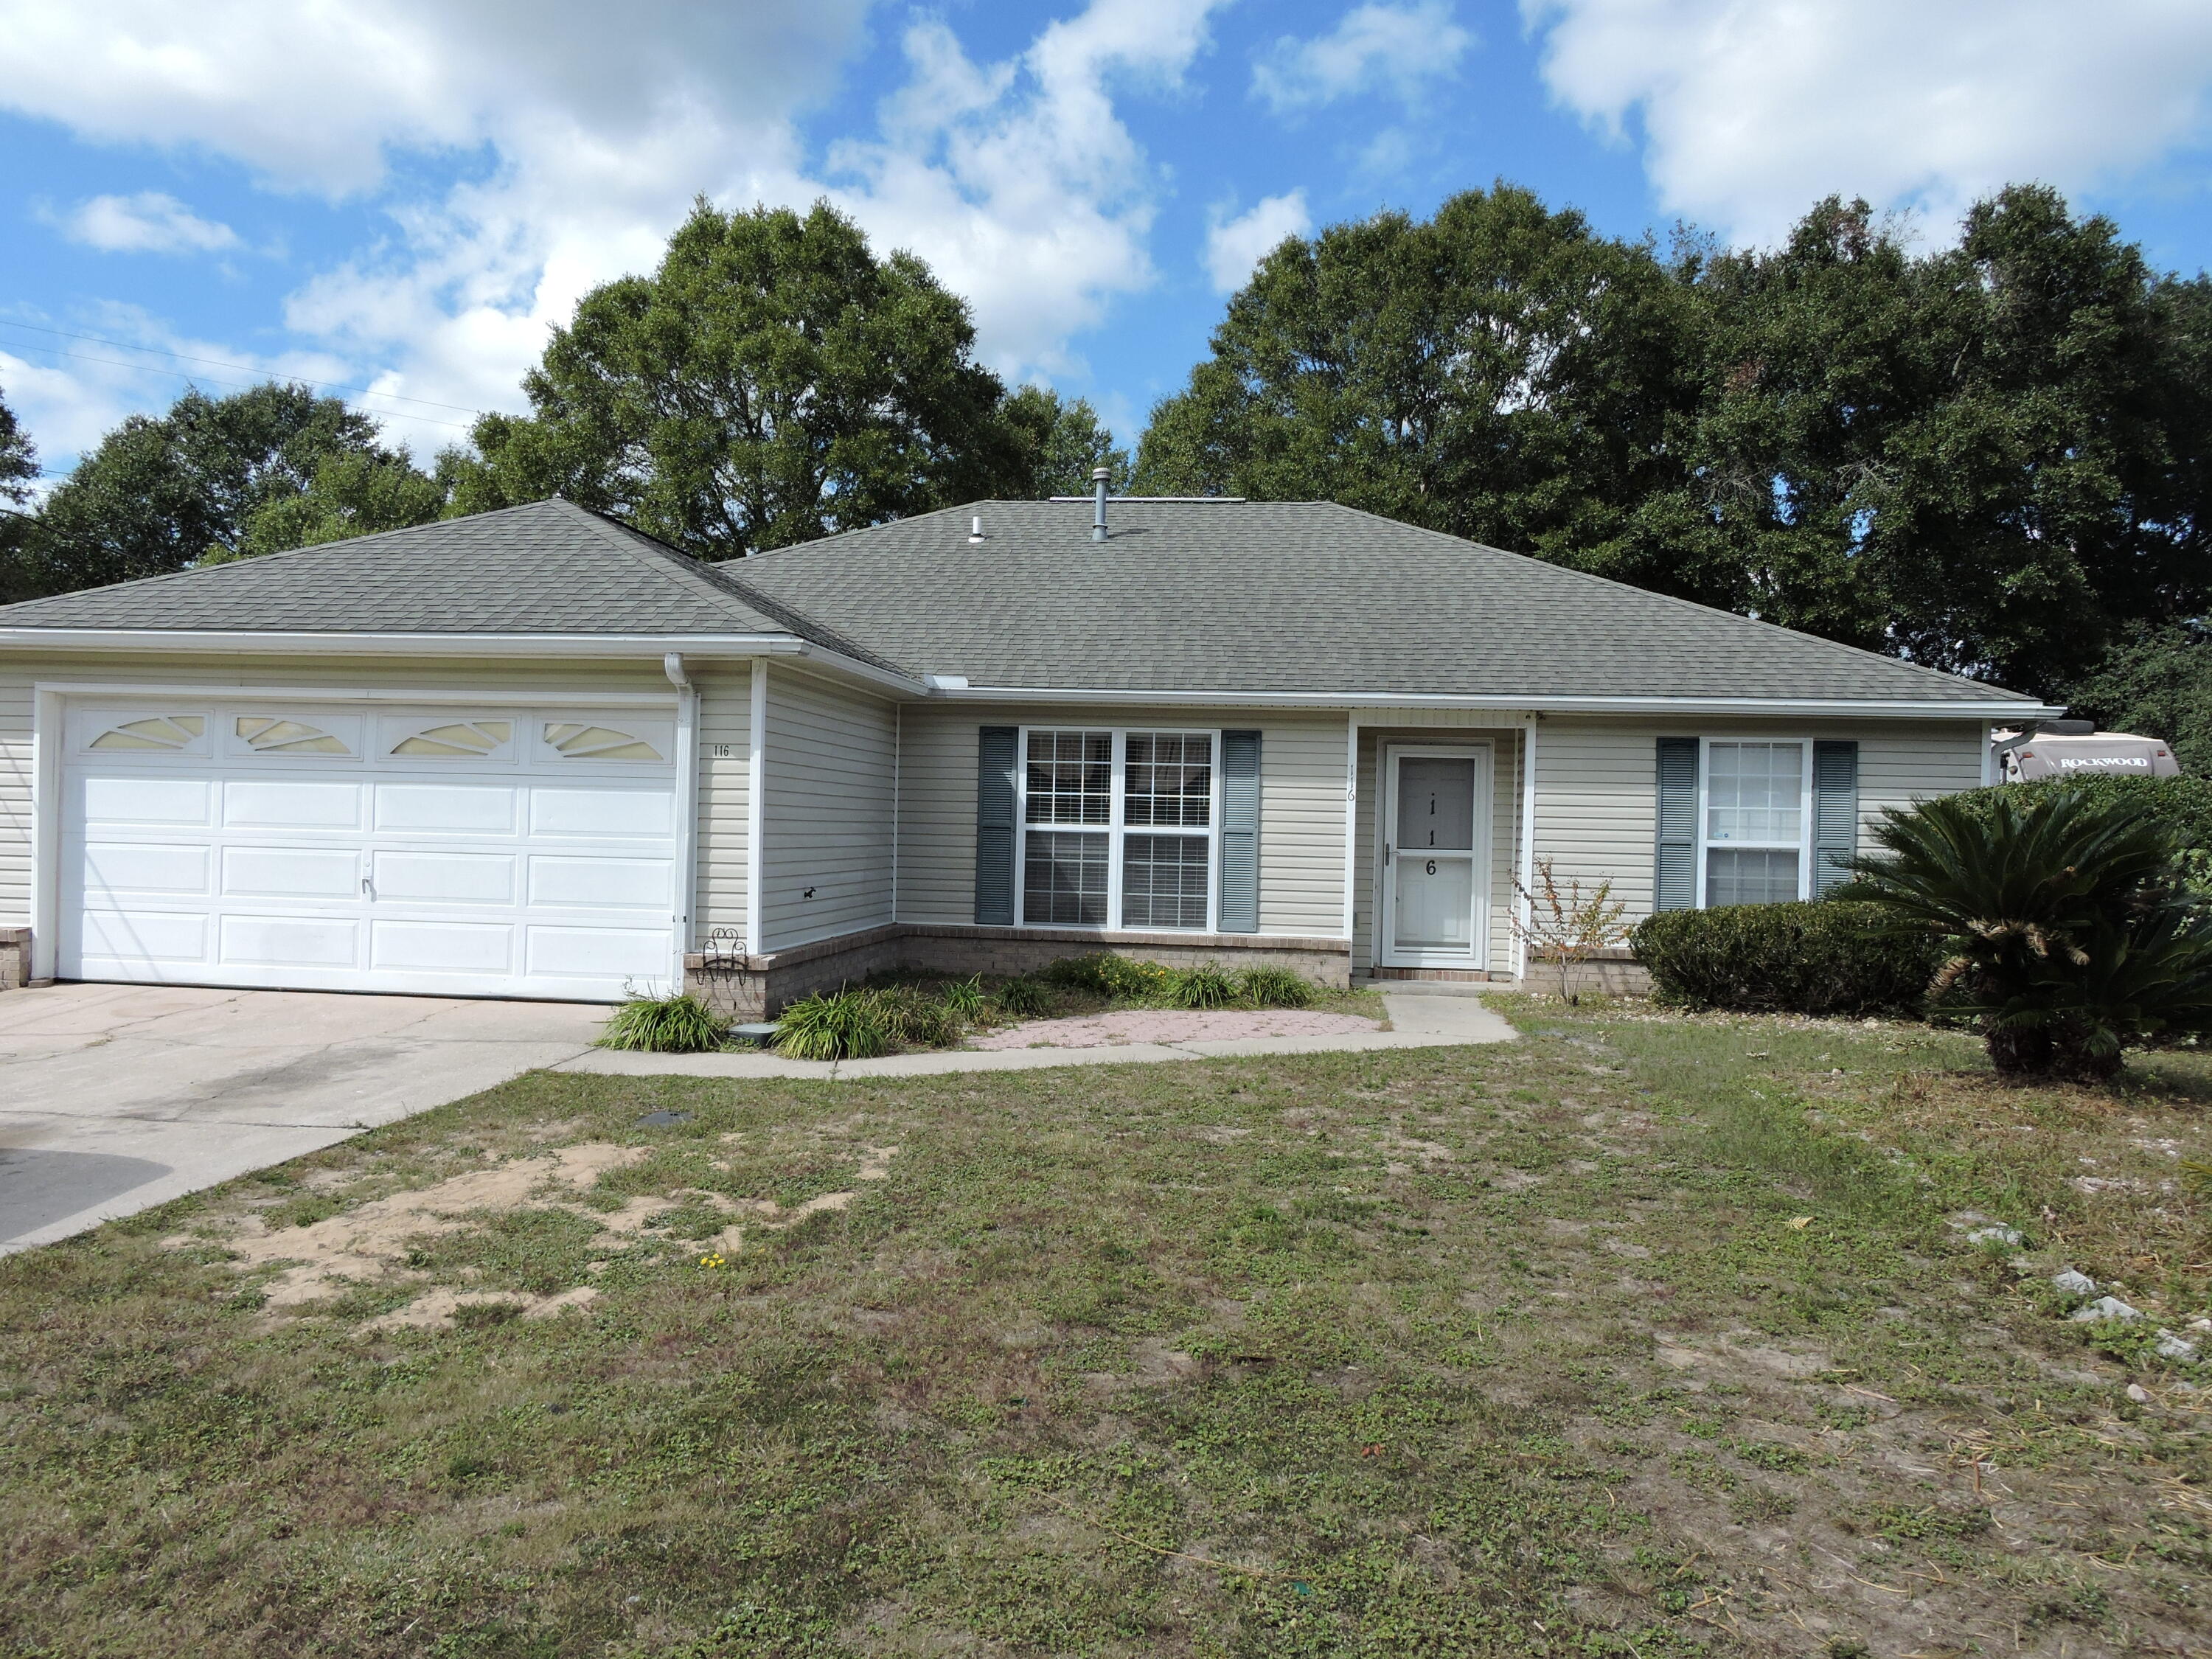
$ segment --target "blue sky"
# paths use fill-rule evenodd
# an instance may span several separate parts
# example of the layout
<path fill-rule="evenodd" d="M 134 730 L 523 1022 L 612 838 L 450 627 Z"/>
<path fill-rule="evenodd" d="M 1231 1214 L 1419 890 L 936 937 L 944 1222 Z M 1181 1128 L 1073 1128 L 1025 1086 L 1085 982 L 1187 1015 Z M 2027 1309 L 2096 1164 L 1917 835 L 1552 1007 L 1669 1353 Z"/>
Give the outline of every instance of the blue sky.
<path fill-rule="evenodd" d="M 125 413 L 167 406 L 191 374 L 210 390 L 277 373 L 342 386 L 422 456 L 462 437 L 471 410 L 522 407 L 518 377 L 590 285 L 649 264 L 695 194 L 729 205 L 833 198 L 885 246 L 912 246 L 974 304 L 982 353 L 1002 373 L 1091 398 L 1127 439 L 1184 376 L 1250 261 L 1283 234 L 1395 206 L 1423 214 L 1451 191 L 1506 177 L 1626 236 L 1690 220 L 1740 244 L 1769 242 L 1822 193 L 1862 193 L 1940 242 L 1972 197 L 2010 179 L 2045 179 L 2116 219 L 2163 267 L 2194 272 L 2212 263 L 2212 5 L 2177 0 L 1089 0 L 921 7 L 856 0 L 639 1 L 620 9 L 574 0 L 383 0 L 272 8 L 237 0 L 0 0 L 1 176 L 0 386 L 57 473 Z"/>

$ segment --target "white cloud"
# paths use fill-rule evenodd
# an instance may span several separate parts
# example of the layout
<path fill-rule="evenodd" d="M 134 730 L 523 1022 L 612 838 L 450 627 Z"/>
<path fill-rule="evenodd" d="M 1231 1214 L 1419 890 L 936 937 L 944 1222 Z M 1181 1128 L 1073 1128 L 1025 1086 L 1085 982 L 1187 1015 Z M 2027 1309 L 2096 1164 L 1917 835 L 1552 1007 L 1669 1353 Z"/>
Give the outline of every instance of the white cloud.
<path fill-rule="evenodd" d="M 519 377 L 590 286 L 656 264 L 667 235 L 698 192 L 731 208 L 835 198 L 882 248 L 911 247 L 974 303 L 983 354 L 1016 376 L 1068 365 L 1070 337 L 1099 322 L 1111 301 L 1153 280 L 1146 246 L 1159 181 L 1113 108 L 1121 90 L 1172 90 L 1206 42 L 1206 15 L 1219 0 L 1101 0 L 1042 28 L 1027 50 L 1002 63 L 975 65 L 941 23 L 917 22 L 905 37 L 911 82 L 878 111 L 879 138 L 837 147 L 825 176 L 808 167 L 796 123 L 860 46 L 871 0 L 634 0 L 611 28 L 604 6 L 584 0 L 397 0 L 270 8 L 245 0 L 99 0 L 68 8 L 41 0 L 0 0 L 0 106 L 57 120 L 88 140 L 157 145 L 240 161 L 270 186 L 368 198 L 386 216 L 390 234 L 302 283 L 284 308 L 287 326 L 335 354 L 333 376 L 472 408 L 520 408 Z"/>
<path fill-rule="evenodd" d="M 1975 197 L 2011 180 L 2039 179 L 2072 191 L 2130 174 L 2204 134 L 2212 65 L 2212 8 L 2191 0 L 1521 0 L 1524 21 L 1543 39 L 1543 77 L 1556 100 L 1616 137 L 1639 122 L 1646 169 L 1662 203 L 1747 240 L 1774 239 L 1821 195 L 1861 193 L 1880 205 L 1917 205 L 1947 221 Z"/>
<path fill-rule="evenodd" d="M 213 252 L 236 246 L 240 240 L 229 226 L 198 216 L 175 198 L 156 191 L 127 196 L 101 195 L 89 198 L 57 221 L 69 240 L 106 252 Z"/>
<path fill-rule="evenodd" d="M 1306 235 L 1313 225 L 1303 188 L 1285 194 L 1263 198 L 1245 214 L 1229 220 L 1216 219 L 1209 227 L 1201 260 L 1215 291 L 1227 295 L 1243 286 L 1260 260 L 1288 237 Z"/>
<path fill-rule="evenodd" d="M 1304 40 L 1285 36 L 1254 66 L 1253 90 L 1278 112 L 1329 103 L 1355 94 L 1382 90 L 1410 103 L 1417 99 L 1427 82 L 1452 76 L 1475 37 L 1455 21 L 1447 0 L 1416 0 L 1414 4 L 1394 5 L 1370 1 L 1346 13 L 1331 33 Z"/>

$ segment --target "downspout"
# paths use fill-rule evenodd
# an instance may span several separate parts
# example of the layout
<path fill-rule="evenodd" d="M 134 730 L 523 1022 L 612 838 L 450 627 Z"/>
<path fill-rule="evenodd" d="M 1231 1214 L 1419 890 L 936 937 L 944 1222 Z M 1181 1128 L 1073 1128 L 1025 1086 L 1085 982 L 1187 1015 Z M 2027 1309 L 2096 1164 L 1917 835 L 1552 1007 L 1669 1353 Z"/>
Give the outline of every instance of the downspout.
<path fill-rule="evenodd" d="M 1516 930 L 1515 967 L 1516 982 L 1525 986 L 1528 970 L 1528 929 L 1533 921 L 1536 785 L 1537 716 L 1531 713 L 1524 723 L 1522 762 L 1522 832 L 1518 861 L 1516 913 L 1521 924 Z"/>
<path fill-rule="evenodd" d="M 662 662 L 665 677 L 678 690 L 678 714 L 676 736 L 678 839 L 683 877 L 676 903 L 672 994 L 680 994 L 686 988 L 686 958 L 692 946 L 698 885 L 698 721 L 699 692 L 687 674 L 681 652 L 665 652 Z"/>
<path fill-rule="evenodd" d="M 764 659 L 755 658 L 752 665 L 749 719 L 750 738 L 747 803 L 746 868 L 747 872 L 746 946 L 748 956 L 757 956 L 763 952 L 764 927 L 764 847 L 765 723 L 767 706 L 767 665 Z"/>
<path fill-rule="evenodd" d="M 1347 731 L 1343 832 L 1344 836 L 1342 927 L 1348 947 L 1356 959 L 1356 900 L 1358 866 L 1356 836 L 1358 811 L 1357 784 L 1360 721 L 1356 709 L 1347 714 Z M 1373 966 L 1370 951 L 1370 975 Z"/>

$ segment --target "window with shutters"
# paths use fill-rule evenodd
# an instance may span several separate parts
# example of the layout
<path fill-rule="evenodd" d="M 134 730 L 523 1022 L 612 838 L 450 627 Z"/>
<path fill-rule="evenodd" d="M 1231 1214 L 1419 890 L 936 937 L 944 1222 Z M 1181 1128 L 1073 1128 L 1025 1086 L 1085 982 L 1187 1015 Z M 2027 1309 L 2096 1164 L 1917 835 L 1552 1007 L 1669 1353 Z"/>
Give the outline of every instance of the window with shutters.
<path fill-rule="evenodd" d="M 1701 827 L 1700 903 L 1711 906 L 1790 901 L 1807 896 L 1809 865 L 1810 745 L 1802 742 L 1713 740 L 1706 741 Z"/>
<path fill-rule="evenodd" d="M 1211 732 L 1035 728 L 1022 732 L 1018 814 L 1021 840 L 1018 922 L 1025 926 L 1207 932 L 1214 921 L 1218 733 Z"/>

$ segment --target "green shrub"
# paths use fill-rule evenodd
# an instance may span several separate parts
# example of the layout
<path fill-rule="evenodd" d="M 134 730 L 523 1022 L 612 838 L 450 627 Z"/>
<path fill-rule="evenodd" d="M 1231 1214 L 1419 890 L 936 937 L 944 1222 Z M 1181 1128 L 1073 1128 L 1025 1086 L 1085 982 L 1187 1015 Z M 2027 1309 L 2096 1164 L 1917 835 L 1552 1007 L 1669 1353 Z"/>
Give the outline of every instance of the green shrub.
<path fill-rule="evenodd" d="M 947 1012 L 957 1021 L 971 1021 L 981 1016 L 987 999 L 981 987 L 980 975 L 963 981 L 956 981 L 946 985 L 943 993 L 943 1003 Z"/>
<path fill-rule="evenodd" d="M 2064 787 L 2095 803 L 2124 802 L 2144 806 L 2172 836 L 2179 848 L 2212 848 L 2212 778 L 2195 776 L 2161 778 L 2094 775 L 2002 785 L 1966 792 L 1954 798 L 1968 804 L 1993 805 L 1999 801 L 2023 806 Z"/>
<path fill-rule="evenodd" d="M 1013 1019 L 1029 1019 L 1050 1014 L 1053 1005 L 1050 994 L 1044 987 L 1028 978 L 1014 978 L 1004 982 L 994 994 L 993 1000 L 1001 1012 Z"/>
<path fill-rule="evenodd" d="M 1240 988 L 1237 979 L 1217 964 L 1209 963 L 1172 973 L 1165 988 L 1165 1000 L 1176 1007 L 1186 1009 L 1212 1009 L 1224 1007 L 1240 1000 Z"/>
<path fill-rule="evenodd" d="M 634 997 L 624 1001 L 608 1019 L 594 1045 L 621 1050 L 670 1053 L 694 1053 L 720 1048 L 731 1023 L 689 994 L 659 998 Z"/>
<path fill-rule="evenodd" d="M 1885 915 L 1877 906 L 1832 898 L 1814 901 L 1659 912 L 1638 924 L 1632 938 L 1637 958 L 1650 972 L 1660 999 L 1686 1006 L 1797 1012 L 1815 1015 L 1917 1011 L 1946 953 L 1935 941 L 1885 932 Z"/>
<path fill-rule="evenodd" d="M 929 997 L 911 986 L 891 986 L 858 994 L 873 999 L 879 1024 L 890 1042 L 908 1047 L 944 1048 L 957 1040 L 961 1021 L 946 1000 Z"/>
<path fill-rule="evenodd" d="M 1109 997 L 1138 1000 L 1161 996 L 1167 992 L 1175 976 L 1172 971 L 1158 963 L 1138 961 L 1104 951 L 1057 960 L 1043 969 L 1043 976 L 1054 983 Z"/>
<path fill-rule="evenodd" d="M 774 1046 L 794 1058 L 820 1060 L 870 1057 L 884 1054 L 891 1045 L 892 1036 L 886 1028 L 881 997 L 870 992 L 847 988 L 833 994 L 814 993 L 787 1006 L 781 1014 Z"/>
<path fill-rule="evenodd" d="M 1244 999 L 1258 1006 L 1291 1008 L 1307 1007 L 1315 1000 L 1316 988 L 1308 980 L 1289 969 L 1279 967 L 1261 966 L 1245 969 L 1239 976 L 1239 985 Z"/>

